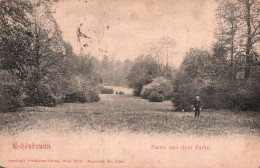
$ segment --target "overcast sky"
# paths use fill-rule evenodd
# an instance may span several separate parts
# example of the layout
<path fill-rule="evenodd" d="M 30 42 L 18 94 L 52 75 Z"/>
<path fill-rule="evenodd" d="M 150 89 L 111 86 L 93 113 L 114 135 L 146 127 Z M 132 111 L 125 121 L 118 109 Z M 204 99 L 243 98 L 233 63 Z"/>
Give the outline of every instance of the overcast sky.
<path fill-rule="evenodd" d="M 60 0 L 56 7 L 56 12 L 55 17 L 63 33 L 64 39 L 70 42 L 73 47 L 75 53 L 79 53 L 80 49 L 76 34 L 78 26 L 83 23 L 81 27 L 82 32 L 91 37 L 92 44 L 89 39 L 81 42 L 90 44 L 83 50 L 87 53 L 89 52 L 99 58 L 106 54 L 110 57 L 113 57 L 117 60 L 123 60 L 127 58 L 133 60 L 138 56 L 143 54 L 147 54 L 152 45 L 156 45 L 161 38 L 168 36 L 176 41 L 176 45 L 170 48 L 175 51 L 170 63 L 178 66 L 181 62 L 185 53 L 192 47 L 209 47 L 214 39 L 214 31 L 216 31 L 215 10 L 218 4 L 213 0 L 88 0 L 87 3 L 82 0 Z"/>

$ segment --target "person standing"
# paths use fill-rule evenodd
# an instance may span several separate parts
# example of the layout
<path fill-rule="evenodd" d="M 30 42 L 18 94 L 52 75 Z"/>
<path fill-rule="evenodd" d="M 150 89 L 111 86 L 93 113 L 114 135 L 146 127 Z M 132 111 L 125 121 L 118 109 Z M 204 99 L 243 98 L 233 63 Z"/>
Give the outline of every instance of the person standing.
<path fill-rule="evenodd" d="M 193 101 L 193 107 L 195 111 L 195 117 L 199 117 L 200 115 L 201 108 L 202 104 L 202 102 L 199 96 L 197 94 L 196 97 Z"/>

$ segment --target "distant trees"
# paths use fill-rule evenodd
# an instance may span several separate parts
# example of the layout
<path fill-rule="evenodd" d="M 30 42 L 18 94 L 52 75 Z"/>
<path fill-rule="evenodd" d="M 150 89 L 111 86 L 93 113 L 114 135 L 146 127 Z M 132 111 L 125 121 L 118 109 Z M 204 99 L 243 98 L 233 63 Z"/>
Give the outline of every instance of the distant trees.
<path fill-rule="evenodd" d="M 96 66 L 97 68 L 97 73 L 99 74 L 103 84 L 105 85 L 122 86 L 127 86 L 128 82 L 127 81 L 127 76 L 131 68 L 133 63 L 128 59 L 127 59 L 123 62 L 119 61 L 115 61 L 112 57 L 112 59 L 105 55 L 100 62 L 99 59 Z"/>
<path fill-rule="evenodd" d="M 171 79 L 172 76 L 171 76 L 173 68 L 170 62 L 175 55 L 175 47 L 176 43 L 174 39 L 173 39 L 168 36 L 161 38 L 158 42 L 154 44 L 152 48 L 150 50 L 148 55 L 150 55 L 156 60 L 159 65 L 159 69 L 161 76 L 163 76 L 168 79 Z"/>

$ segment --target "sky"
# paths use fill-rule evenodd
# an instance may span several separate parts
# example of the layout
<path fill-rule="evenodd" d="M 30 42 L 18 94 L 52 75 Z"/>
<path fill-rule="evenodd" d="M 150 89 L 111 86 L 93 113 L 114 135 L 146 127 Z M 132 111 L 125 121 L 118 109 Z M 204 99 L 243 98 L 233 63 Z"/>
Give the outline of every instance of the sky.
<path fill-rule="evenodd" d="M 54 16 L 63 34 L 64 40 L 69 42 L 73 47 L 74 52 L 78 54 L 80 51 L 80 44 L 77 38 L 77 30 L 80 25 L 80 31 L 91 38 L 87 39 L 81 38 L 81 44 L 89 44 L 84 49 L 84 53 L 89 53 L 100 59 L 105 55 L 122 61 L 126 59 L 134 60 L 137 57 L 151 52 L 151 48 L 159 44 L 160 39 L 167 37 L 174 40 L 176 44 L 169 46 L 170 54 L 170 65 L 179 66 L 188 50 L 193 47 L 199 47 L 209 48 L 214 40 L 214 33 L 216 29 L 215 11 L 217 4 L 215 0 L 61 0 L 55 5 L 56 12 Z"/>

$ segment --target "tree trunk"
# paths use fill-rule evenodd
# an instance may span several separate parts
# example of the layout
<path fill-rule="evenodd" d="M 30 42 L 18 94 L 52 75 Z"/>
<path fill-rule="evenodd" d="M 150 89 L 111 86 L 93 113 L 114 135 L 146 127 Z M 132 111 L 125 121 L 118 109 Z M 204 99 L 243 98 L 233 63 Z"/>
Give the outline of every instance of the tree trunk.
<path fill-rule="evenodd" d="M 251 8 L 251 3 L 250 5 L 249 0 L 246 0 L 246 7 L 247 13 L 246 17 L 247 29 L 247 35 L 246 52 L 246 56 L 245 73 L 245 80 L 246 80 L 250 77 L 251 67 L 251 51 L 252 45 L 251 28 L 251 16 L 250 12 Z"/>
<path fill-rule="evenodd" d="M 233 66 L 233 62 L 234 48 L 234 24 L 232 20 L 232 25 L 231 32 L 232 30 L 231 35 L 231 65 L 230 63 L 231 67 Z"/>

